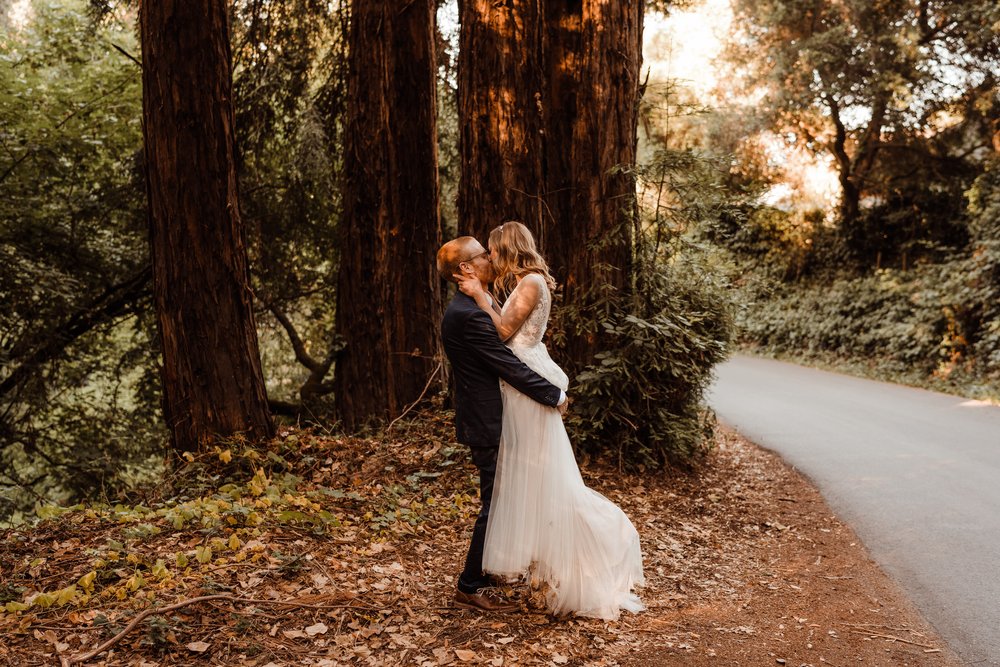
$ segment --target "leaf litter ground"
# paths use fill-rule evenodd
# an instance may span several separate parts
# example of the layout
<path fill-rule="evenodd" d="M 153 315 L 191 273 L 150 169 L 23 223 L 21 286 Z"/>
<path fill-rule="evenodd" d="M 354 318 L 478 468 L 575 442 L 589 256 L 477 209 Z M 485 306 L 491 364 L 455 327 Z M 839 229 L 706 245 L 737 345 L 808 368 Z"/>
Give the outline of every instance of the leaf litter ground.
<path fill-rule="evenodd" d="M 623 473 L 605 462 L 585 461 L 581 467 L 587 483 L 619 504 L 639 528 L 648 583 L 640 593 L 649 610 L 612 622 L 547 616 L 539 594 L 521 585 L 505 591 L 520 603 L 520 611 L 486 615 L 454 608 L 450 601 L 478 504 L 475 473 L 464 447 L 455 443 L 450 412 L 427 413 L 362 438 L 286 430 L 263 451 L 234 441 L 190 461 L 160 487 L 117 504 L 41 509 L 47 519 L 33 527 L 0 532 L 0 665 L 25 665 L 572 665 L 637 667 L 641 665 L 956 666 L 959 662 L 867 555 L 854 533 L 834 516 L 814 489 L 778 458 L 723 430 L 716 435 L 716 448 L 694 473 Z"/>

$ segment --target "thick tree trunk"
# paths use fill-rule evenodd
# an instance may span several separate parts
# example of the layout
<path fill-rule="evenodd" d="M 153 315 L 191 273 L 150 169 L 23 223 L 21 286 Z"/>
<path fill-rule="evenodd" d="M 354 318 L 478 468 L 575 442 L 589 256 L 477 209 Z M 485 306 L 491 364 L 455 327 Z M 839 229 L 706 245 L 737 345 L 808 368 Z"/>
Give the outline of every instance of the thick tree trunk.
<path fill-rule="evenodd" d="M 491 0 L 461 0 L 459 5 L 461 26 L 458 71 L 458 83 L 461 171 L 458 199 L 459 233 L 476 236 L 485 244 L 490 229 L 506 220 L 520 220 L 536 233 L 542 246 L 546 245 L 546 231 L 552 220 L 546 220 L 544 200 L 542 113 L 543 87 L 540 0 L 526 0 L 514 3 L 498 3 Z"/>
<path fill-rule="evenodd" d="M 634 165 L 636 153 L 643 9 L 642 0 L 531 0 L 521 3 L 497 3 L 486 0 L 463 0 L 460 6 L 459 123 L 462 129 L 459 207 L 461 229 L 484 240 L 489 229 L 504 219 L 519 218 L 534 230 L 556 278 L 565 288 L 564 305 L 587 310 L 607 292 L 627 293 L 632 279 L 635 180 L 627 170 Z M 590 361 L 599 344 L 596 335 L 569 336 L 569 363 L 577 368 Z"/>
<path fill-rule="evenodd" d="M 434 34 L 435 2 L 418 0 L 402 4 L 388 0 L 356 0 L 352 8 L 346 142 L 344 200 L 336 325 L 347 344 L 335 367 L 334 387 L 338 413 L 345 426 L 353 429 L 371 418 L 382 419 L 396 415 L 420 395 L 441 358 L 438 326 L 441 310 L 440 280 L 435 270 L 435 258 L 441 239 L 438 205 Z"/>
<path fill-rule="evenodd" d="M 545 113 L 547 200 L 554 222 L 546 248 L 549 260 L 565 288 L 564 304 L 589 311 L 593 305 L 604 301 L 604 295 L 628 293 L 631 281 L 635 216 L 635 180 L 629 169 L 635 165 L 640 81 L 643 8 L 642 0 L 545 0 L 547 93 Z M 600 345 L 598 333 L 568 337 L 568 361 L 578 367 L 590 361 Z"/>
<path fill-rule="evenodd" d="M 190 3 L 174 0 L 143 1 L 140 12 L 143 65 L 143 107 L 154 297 L 163 352 L 164 411 L 175 449 L 193 451 L 211 437 L 243 433 L 251 437 L 270 437 L 273 431 L 261 369 L 252 305 L 243 226 L 241 222 L 235 169 L 231 73 L 227 5 L 225 0 Z"/>

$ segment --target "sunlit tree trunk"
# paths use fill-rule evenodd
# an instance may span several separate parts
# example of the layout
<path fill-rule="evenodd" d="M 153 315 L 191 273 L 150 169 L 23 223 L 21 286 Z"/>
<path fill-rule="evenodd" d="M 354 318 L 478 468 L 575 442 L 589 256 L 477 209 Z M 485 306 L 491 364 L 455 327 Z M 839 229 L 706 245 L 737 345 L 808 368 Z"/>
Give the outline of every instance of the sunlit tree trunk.
<path fill-rule="evenodd" d="M 579 308 L 593 324 L 592 332 L 569 332 L 566 362 L 577 369 L 591 360 L 599 345 L 599 314 L 591 310 L 607 294 L 626 294 L 631 283 L 635 181 L 630 171 L 636 155 L 643 6 L 641 0 L 536 0 L 520 3 L 497 3 L 484 0 L 463 0 L 459 8 L 462 23 L 459 83 L 462 170 L 459 202 L 460 228 L 483 239 L 491 227 L 507 218 L 519 218 L 535 231 L 558 282 L 564 284 L 563 308 Z"/>
<path fill-rule="evenodd" d="M 441 240 L 438 200 L 436 130 L 434 25 L 435 3 L 429 0 L 400 3 L 389 0 L 355 0 L 352 9 L 345 160 L 345 175 L 336 325 L 347 344 L 335 367 L 334 390 L 339 415 L 348 429 L 368 421 L 397 415 L 420 396 L 441 357 L 438 331 L 441 309 L 440 281 L 435 270 L 435 256 Z"/>
<path fill-rule="evenodd" d="M 545 251 L 565 290 L 564 305 L 587 311 L 607 295 L 627 293 L 631 282 L 635 204 L 635 180 L 630 171 L 636 157 L 643 9 L 642 0 L 545 0 L 547 90 L 544 121 L 547 203 L 553 219 Z M 567 337 L 569 360 L 578 367 L 590 361 L 599 347 L 599 311 L 587 315 L 594 324 L 593 331 Z"/>
<path fill-rule="evenodd" d="M 459 4 L 461 25 L 458 70 L 458 83 L 461 173 L 458 198 L 459 233 L 474 235 L 485 243 L 488 231 L 505 220 L 521 220 L 535 232 L 544 247 L 547 228 L 544 203 L 542 112 L 543 100 L 543 72 L 541 68 L 541 46 L 542 25 L 539 14 L 539 0 L 526 0 L 514 3 L 498 3 L 491 0 L 461 0 Z"/>
<path fill-rule="evenodd" d="M 154 292 L 163 356 L 164 412 L 177 450 L 196 450 L 207 438 L 243 433 L 253 437 L 269 437 L 273 432 L 262 375 L 251 298 L 243 224 L 241 220 L 235 168 L 231 74 L 227 4 L 224 0 L 190 3 L 173 0 L 144 1 L 140 9 L 145 147 Z"/>

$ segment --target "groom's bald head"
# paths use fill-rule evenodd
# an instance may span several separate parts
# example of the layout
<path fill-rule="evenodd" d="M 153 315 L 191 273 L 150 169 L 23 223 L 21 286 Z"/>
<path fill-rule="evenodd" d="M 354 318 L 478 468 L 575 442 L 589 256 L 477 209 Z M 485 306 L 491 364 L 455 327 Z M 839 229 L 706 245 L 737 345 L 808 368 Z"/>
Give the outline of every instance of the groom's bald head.
<path fill-rule="evenodd" d="M 442 278 L 451 282 L 456 282 L 454 275 L 460 273 L 459 266 L 462 262 L 466 262 L 476 255 L 486 251 L 478 240 L 470 236 L 461 236 L 446 243 L 438 250 L 436 261 L 437 269 Z"/>

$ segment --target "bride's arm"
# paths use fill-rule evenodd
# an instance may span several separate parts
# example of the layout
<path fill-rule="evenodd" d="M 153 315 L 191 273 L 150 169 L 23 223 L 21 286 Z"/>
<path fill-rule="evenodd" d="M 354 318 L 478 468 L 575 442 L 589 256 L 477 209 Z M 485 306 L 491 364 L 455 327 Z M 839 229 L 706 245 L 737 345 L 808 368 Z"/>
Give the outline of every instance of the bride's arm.
<path fill-rule="evenodd" d="M 477 279 L 459 278 L 459 287 L 462 292 L 475 299 L 477 305 L 491 317 L 501 340 L 506 341 L 517 331 L 534 308 L 541 296 L 541 278 L 531 274 L 524 277 L 521 282 L 508 300 L 505 311 L 501 313 L 494 299 L 492 307 L 489 298 Z"/>

